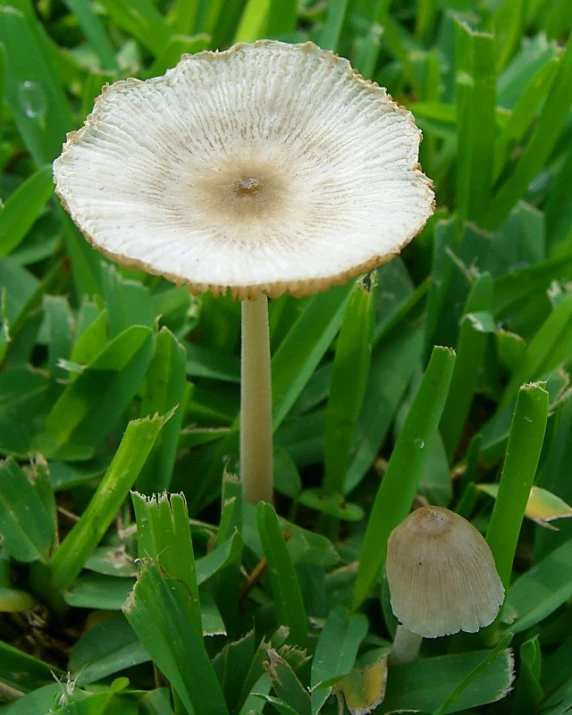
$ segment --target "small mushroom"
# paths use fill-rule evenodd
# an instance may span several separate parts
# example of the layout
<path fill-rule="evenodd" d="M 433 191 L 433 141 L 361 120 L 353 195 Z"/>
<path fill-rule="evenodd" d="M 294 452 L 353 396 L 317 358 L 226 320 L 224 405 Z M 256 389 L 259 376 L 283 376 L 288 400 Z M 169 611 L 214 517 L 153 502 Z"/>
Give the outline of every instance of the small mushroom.
<path fill-rule="evenodd" d="M 391 607 L 399 622 L 391 657 L 392 664 L 406 663 L 416 659 L 422 638 L 435 638 L 463 631 L 473 633 L 493 622 L 504 600 L 504 589 L 496 568 L 492 553 L 484 538 L 470 522 L 444 507 L 427 506 L 414 511 L 390 533 L 387 548 L 386 570 L 391 598 Z"/>
<path fill-rule="evenodd" d="M 241 476 L 246 501 L 272 500 L 272 439 L 270 357 L 266 298 L 288 293 L 303 297 L 345 282 L 391 259 L 419 232 L 434 209 L 432 186 L 417 164 L 420 136 L 411 114 L 390 99 L 385 90 L 359 76 L 347 61 L 310 43 L 292 45 L 274 41 L 261 41 L 251 44 L 238 44 L 223 52 L 205 52 L 185 57 L 163 76 L 144 81 L 129 79 L 106 87 L 82 129 L 71 134 L 54 168 L 58 195 L 87 240 L 114 261 L 187 284 L 192 292 L 230 293 L 242 301 Z"/>

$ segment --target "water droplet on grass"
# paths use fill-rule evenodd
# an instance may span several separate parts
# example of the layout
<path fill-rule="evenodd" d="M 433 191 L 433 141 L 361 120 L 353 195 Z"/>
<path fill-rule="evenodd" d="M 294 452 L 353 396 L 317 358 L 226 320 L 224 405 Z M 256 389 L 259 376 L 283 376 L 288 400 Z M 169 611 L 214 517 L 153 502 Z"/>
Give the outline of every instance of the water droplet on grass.
<path fill-rule="evenodd" d="M 23 110 L 28 117 L 39 119 L 43 118 L 47 110 L 47 97 L 45 91 L 38 83 L 30 81 L 23 81 L 18 88 L 18 100 Z"/>

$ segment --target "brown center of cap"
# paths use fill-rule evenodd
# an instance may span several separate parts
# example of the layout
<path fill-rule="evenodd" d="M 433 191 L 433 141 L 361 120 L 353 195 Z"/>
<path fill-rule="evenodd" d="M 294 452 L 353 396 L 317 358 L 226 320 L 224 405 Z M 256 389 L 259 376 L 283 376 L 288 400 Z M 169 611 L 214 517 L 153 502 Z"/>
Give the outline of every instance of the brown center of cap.
<path fill-rule="evenodd" d="M 234 192 L 237 198 L 253 197 L 260 193 L 263 188 L 262 182 L 254 176 L 248 176 L 237 182 L 234 188 Z"/>

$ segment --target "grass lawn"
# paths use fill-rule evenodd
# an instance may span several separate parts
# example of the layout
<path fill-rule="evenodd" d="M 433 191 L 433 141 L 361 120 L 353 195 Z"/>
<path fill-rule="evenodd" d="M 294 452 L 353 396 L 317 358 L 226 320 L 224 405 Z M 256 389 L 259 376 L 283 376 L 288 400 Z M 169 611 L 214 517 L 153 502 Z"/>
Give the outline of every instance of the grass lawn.
<path fill-rule="evenodd" d="M 0 576 L 0 704 L 5 715 L 331 715 L 404 712 L 510 715 L 561 715 L 572 711 L 572 199 L 572 4 L 564 0 L 0 0 Z M 274 499 L 258 502 L 238 477 L 259 459 L 241 440 L 241 303 L 228 292 L 217 296 L 111 261 L 90 247 L 54 193 L 53 164 L 68 133 L 81 127 L 105 84 L 132 77 L 144 80 L 162 75 L 185 55 L 263 38 L 294 44 L 310 41 L 339 55 L 410 111 L 423 134 L 419 160 L 435 191 L 436 210 L 417 237 L 395 259 L 332 288 L 296 296 L 268 289 L 272 392 L 271 427 L 254 433 L 273 460 Z M 390 656 L 398 625 L 385 572 L 388 538 L 414 507 L 446 507 L 468 520 L 486 540 L 506 595 L 495 621 L 477 632 L 422 639 L 419 657 L 399 665 Z M 257 356 L 249 383 L 242 365 L 243 397 L 265 379 Z M 251 200 L 260 187 L 249 175 L 237 188 Z M 472 566 L 467 599 L 479 586 L 480 566 Z M 428 614 L 435 604 L 435 591 L 420 596 Z M 282 79 L 271 102 L 285 104 Z M 145 126 L 136 143 L 147 147 Z"/>

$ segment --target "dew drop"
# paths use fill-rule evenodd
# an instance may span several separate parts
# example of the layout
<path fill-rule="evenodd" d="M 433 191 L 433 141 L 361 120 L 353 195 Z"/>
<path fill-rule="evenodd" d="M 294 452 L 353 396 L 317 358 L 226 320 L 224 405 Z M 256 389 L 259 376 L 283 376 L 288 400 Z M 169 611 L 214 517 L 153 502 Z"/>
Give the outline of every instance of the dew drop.
<path fill-rule="evenodd" d="M 39 119 L 43 118 L 47 110 L 47 99 L 45 91 L 40 85 L 35 82 L 29 81 L 23 81 L 18 88 L 18 100 L 26 115 L 30 118 L 35 118 Z"/>
<path fill-rule="evenodd" d="M 418 438 L 417 438 L 413 440 L 413 442 L 414 446 L 420 450 L 424 449 L 425 445 L 424 441 L 422 439 Z"/>

